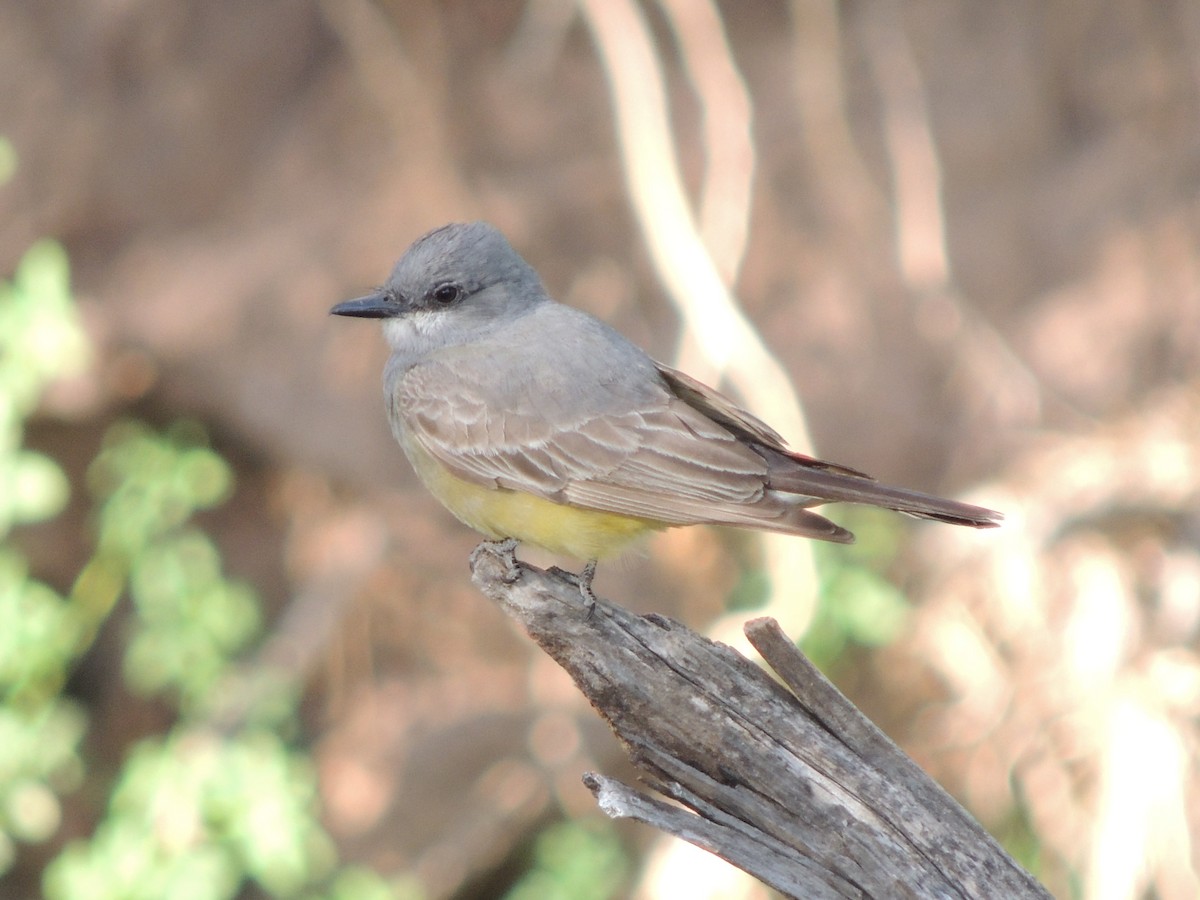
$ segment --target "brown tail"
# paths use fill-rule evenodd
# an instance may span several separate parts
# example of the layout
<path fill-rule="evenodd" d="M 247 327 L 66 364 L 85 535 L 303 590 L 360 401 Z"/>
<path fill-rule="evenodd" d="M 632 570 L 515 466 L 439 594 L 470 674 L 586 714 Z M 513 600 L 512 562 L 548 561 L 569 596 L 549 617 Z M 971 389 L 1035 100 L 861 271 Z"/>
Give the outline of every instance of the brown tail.
<path fill-rule="evenodd" d="M 810 497 L 819 502 L 846 502 L 877 506 L 914 516 L 959 525 L 981 528 L 995 527 L 1003 523 L 1003 514 L 993 510 L 902 488 L 883 485 L 866 476 L 850 474 L 799 454 L 786 454 L 772 460 L 768 486 L 777 491 Z"/>
<path fill-rule="evenodd" d="M 919 517 L 978 528 L 996 527 L 1003 521 L 1003 515 L 996 511 L 905 489 L 882 485 L 864 473 L 789 450 L 781 436 L 756 417 L 738 407 L 718 392 L 675 369 L 656 363 L 665 385 L 675 396 L 740 438 L 767 458 L 769 468 L 768 487 L 782 493 L 812 498 L 812 504 L 801 502 L 802 507 L 827 502 L 848 502 L 878 506 Z M 809 512 L 790 522 L 782 518 L 775 526 L 732 521 L 727 524 L 774 529 L 821 539 L 845 542 L 853 539 L 850 533 Z"/>

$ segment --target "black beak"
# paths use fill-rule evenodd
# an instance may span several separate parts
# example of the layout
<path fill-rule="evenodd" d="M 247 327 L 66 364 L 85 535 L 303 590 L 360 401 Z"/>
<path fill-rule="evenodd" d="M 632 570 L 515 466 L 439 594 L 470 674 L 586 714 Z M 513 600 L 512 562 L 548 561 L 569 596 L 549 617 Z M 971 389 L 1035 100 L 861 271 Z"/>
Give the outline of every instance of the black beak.
<path fill-rule="evenodd" d="M 397 302 L 395 298 L 382 291 L 376 291 L 369 295 L 337 304 L 330 310 L 330 314 L 335 315 L 370 318 L 384 318 L 400 315 L 404 307 L 402 303 Z"/>

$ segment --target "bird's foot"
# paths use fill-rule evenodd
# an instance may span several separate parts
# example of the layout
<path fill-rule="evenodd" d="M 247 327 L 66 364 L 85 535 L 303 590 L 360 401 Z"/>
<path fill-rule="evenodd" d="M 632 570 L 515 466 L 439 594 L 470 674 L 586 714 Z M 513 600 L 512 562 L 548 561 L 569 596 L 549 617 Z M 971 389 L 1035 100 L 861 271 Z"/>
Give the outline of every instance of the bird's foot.
<path fill-rule="evenodd" d="M 578 576 L 578 586 L 584 601 L 588 607 L 588 619 L 594 615 L 597 599 L 592 587 L 592 583 L 594 578 L 597 566 L 597 559 L 590 559 Z"/>
<path fill-rule="evenodd" d="M 496 541 L 482 541 L 472 552 L 470 558 L 471 568 L 475 567 L 478 557 L 484 553 L 494 553 L 500 557 L 505 566 L 503 581 L 507 584 L 514 584 L 521 577 L 521 565 L 515 556 L 515 551 L 520 542 L 516 539 L 511 537 Z"/>
<path fill-rule="evenodd" d="M 588 561 L 580 573 L 576 574 L 562 569 L 556 566 L 552 568 L 552 571 L 575 583 L 587 608 L 587 618 L 591 619 L 594 614 L 597 602 L 597 598 L 592 588 L 592 584 L 597 566 L 597 560 L 593 559 Z"/>

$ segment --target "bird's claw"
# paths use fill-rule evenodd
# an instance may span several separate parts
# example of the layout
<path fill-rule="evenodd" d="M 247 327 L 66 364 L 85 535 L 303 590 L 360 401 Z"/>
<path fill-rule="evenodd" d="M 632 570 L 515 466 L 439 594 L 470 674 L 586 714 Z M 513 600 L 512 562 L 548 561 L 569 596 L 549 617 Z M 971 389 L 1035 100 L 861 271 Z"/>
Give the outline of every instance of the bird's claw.
<path fill-rule="evenodd" d="M 551 571 L 575 583 L 580 593 L 582 599 L 587 608 L 587 616 L 589 620 L 593 617 L 597 602 L 597 598 L 593 590 L 592 585 L 597 566 L 597 560 L 593 559 L 588 561 L 584 568 L 578 574 L 567 571 L 555 566 Z"/>
<path fill-rule="evenodd" d="M 519 544 L 518 540 L 514 538 L 507 538 L 497 541 L 482 541 L 471 553 L 470 562 L 473 569 L 476 564 L 479 556 L 484 553 L 493 553 L 500 557 L 505 567 L 502 579 L 506 584 L 512 584 L 519 580 L 521 573 L 521 565 L 515 556 L 515 551 Z"/>

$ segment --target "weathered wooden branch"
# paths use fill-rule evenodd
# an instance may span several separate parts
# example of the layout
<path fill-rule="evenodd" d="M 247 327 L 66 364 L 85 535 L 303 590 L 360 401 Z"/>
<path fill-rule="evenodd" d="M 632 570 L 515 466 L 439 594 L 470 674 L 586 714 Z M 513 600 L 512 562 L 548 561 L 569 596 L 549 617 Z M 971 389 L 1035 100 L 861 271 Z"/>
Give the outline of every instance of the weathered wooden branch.
<path fill-rule="evenodd" d="M 518 563 L 498 545 L 484 544 L 472 557 L 473 580 L 564 668 L 613 729 L 649 785 L 687 808 L 645 795 L 607 777 L 590 773 L 583 777 L 607 815 L 637 819 L 706 848 L 790 897 L 1047 898 L 1047 892 L 1006 854 L 985 830 L 864 716 L 797 650 L 772 619 L 758 619 L 746 624 L 747 636 L 788 687 L 739 653 L 660 615 L 638 616 L 599 598 L 591 608 L 570 576 Z"/>

